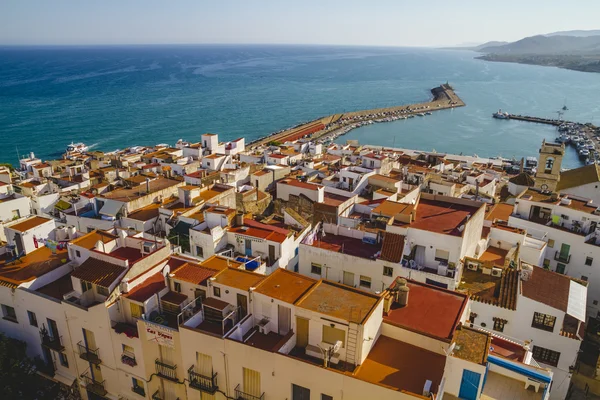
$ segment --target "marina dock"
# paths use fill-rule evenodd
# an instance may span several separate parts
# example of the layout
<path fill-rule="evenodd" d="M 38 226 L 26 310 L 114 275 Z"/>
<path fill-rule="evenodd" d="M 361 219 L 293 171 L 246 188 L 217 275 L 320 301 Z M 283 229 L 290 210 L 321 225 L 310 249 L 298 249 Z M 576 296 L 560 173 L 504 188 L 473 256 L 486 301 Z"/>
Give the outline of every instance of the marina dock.
<path fill-rule="evenodd" d="M 291 141 L 306 137 L 323 140 L 344 134 L 367 123 L 380 122 L 390 122 L 395 120 L 427 115 L 434 111 L 466 106 L 464 102 L 456 94 L 451 86 L 447 83 L 431 89 L 432 99 L 426 102 L 350 112 L 330 115 L 284 130 L 280 131 L 259 139 L 250 143 L 253 147 L 273 142 L 280 142 Z"/>

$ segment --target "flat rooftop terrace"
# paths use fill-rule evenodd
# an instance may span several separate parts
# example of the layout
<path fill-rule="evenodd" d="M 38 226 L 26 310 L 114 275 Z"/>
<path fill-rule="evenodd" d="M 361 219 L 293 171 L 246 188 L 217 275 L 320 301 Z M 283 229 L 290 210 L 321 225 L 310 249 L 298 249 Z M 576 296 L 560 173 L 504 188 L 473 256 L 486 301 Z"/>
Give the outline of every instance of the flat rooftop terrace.
<path fill-rule="evenodd" d="M 383 318 L 385 322 L 447 341 L 451 340 L 468 300 L 468 296 L 430 285 L 411 281 L 406 284 L 410 289 L 407 306 L 402 307 L 394 301 L 389 312 Z"/>
<path fill-rule="evenodd" d="M 443 375 L 446 360 L 445 356 L 381 335 L 354 376 L 361 380 L 399 391 L 403 390 L 421 395 L 426 381 L 432 380 L 432 390 L 437 391 Z"/>
<path fill-rule="evenodd" d="M 55 255 L 48 247 L 42 247 L 17 260 L 11 262 L 12 256 L 8 254 L 0 255 L 0 285 L 15 287 L 22 283 L 30 281 L 51 271 L 66 263 L 68 259 L 68 254 L 66 250 L 58 250 Z"/>
<path fill-rule="evenodd" d="M 401 226 L 408 225 L 412 228 L 424 230 L 432 232 L 456 236 L 462 236 L 462 232 L 458 228 L 467 222 L 467 217 L 471 216 L 477 212 L 479 208 L 473 206 L 458 204 L 437 200 L 424 199 L 422 198 L 418 204 L 416 210 L 416 217 L 410 225 L 406 223 L 398 222 L 397 224 Z"/>
<path fill-rule="evenodd" d="M 373 259 L 375 254 L 381 250 L 382 246 L 380 243 L 373 244 L 365 243 L 362 240 L 339 235 L 327 234 L 317 239 L 315 239 L 311 246 L 334 252 L 346 254 L 357 257 L 369 259 Z"/>

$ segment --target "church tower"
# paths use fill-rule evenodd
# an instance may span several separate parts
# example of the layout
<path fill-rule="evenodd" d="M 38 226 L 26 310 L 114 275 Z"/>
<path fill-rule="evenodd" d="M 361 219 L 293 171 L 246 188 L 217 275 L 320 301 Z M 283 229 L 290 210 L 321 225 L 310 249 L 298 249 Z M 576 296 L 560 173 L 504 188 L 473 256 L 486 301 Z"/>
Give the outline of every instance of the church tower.
<path fill-rule="evenodd" d="M 565 148 L 564 144 L 552 143 L 548 143 L 544 140 L 539 151 L 539 160 L 537 170 L 535 177 L 535 187 L 542 190 L 546 191 L 546 190 L 554 192 L 560 179 L 560 175 L 562 160 L 565 152 Z"/>

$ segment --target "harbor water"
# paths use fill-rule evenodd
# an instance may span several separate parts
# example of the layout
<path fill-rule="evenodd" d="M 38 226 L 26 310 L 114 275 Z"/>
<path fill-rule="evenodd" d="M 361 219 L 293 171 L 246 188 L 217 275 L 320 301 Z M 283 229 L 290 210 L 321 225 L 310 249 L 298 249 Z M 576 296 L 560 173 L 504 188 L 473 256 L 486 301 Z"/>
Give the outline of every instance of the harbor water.
<path fill-rule="evenodd" d="M 358 139 L 361 143 L 486 156 L 520 157 L 535 156 L 542 139 L 555 140 L 557 128 L 524 122 L 491 119 L 491 114 L 500 108 L 511 113 L 553 118 L 566 101 L 569 109 L 563 118 L 581 122 L 600 122 L 599 75 L 545 67 L 488 62 L 475 59 L 474 52 L 430 49 L 304 46 L 123 46 L 119 47 L 89 47 L 0 48 L 0 134 L 3 144 L 0 148 L 0 162 L 16 162 L 17 155 L 33 151 L 42 158 L 59 157 L 71 141 L 85 143 L 93 149 L 110 150 L 135 145 L 172 144 L 180 138 L 197 142 L 203 132 L 219 133 L 221 141 L 243 136 L 249 141 L 287 127 L 328 114 L 419 102 L 429 98 L 431 88 L 448 81 L 468 106 L 401 121 L 368 125 L 352 131 L 337 140 Z M 565 167 L 572 168 L 581 164 L 572 147 L 567 153 Z"/>

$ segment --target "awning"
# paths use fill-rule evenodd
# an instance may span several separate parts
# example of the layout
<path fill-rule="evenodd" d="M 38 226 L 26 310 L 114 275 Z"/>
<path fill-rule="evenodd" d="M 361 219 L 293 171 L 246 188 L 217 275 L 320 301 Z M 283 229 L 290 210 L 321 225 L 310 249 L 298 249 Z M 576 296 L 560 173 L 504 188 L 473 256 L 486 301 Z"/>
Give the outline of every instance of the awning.
<path fill-rule="evenodd" d="M 64 211 L 70 208 L 71 208 L 71 204 L 66 201 L 62 200 L 59 200 L 55 205 L 54 207 L 62 211 Z"/>
<path fill-rule="evenodd" d="M 587 293 L 587 288 L 584 286 L 570 279 L 570 286 L 568 300 L 567 310 L 567 314 L 579 320 L 579 321 L 586 322 L 585 317 L 586 313 Z"/>
<path fill-rule="evenodd" d="M 179 221 L 170 231 L 169 235 L 180 235 L 189 236 L 189 231 L 191 226 L 192 225 L 181 221 Z"/>
<path fill-rule="evenodd" d="M 104 204 L 102 208 L 99 212 L 101 214 L 109 216 L 116 217 L 117 215 L 120 211 L 123 206 L 123 203 L 112 200 L 104 200 Z"/>
<path fill-rule="evenodd" d="M 492 355 L 488 355 L 488 362 L 499 366 L 511 371 L 515 372 L 528 378 L 536 381 L 548 384 L 551 382 L 552 378 L 537 371 L 532 368 L 531 369 L 498 357 Z"/>

